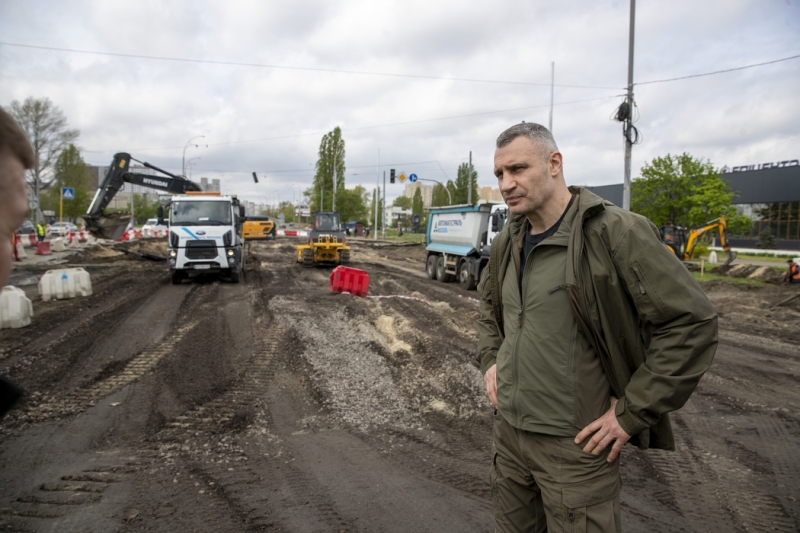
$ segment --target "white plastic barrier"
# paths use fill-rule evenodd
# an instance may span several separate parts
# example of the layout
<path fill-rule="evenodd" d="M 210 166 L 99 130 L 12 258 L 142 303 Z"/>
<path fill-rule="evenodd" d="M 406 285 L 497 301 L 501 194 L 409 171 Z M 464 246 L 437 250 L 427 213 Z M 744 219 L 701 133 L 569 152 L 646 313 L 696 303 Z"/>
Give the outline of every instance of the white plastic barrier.
<path fill-rule="evenodd" d="M 56 252 L 60 252 L 65 250 L 66 248 L 64 242 L 64 241 L 61 237 L 57 237 L 59 238 L 52 239 L 50 243 L 51 249 L 52 251 Z"/>
<path fill-rule="evenodd" d="M 27 257 L 27 253 L 25 252 L 25 248 L 23 243 L 17 243 L 16 245 L 17 255 L 19 259 L 22 259 Z"/>
<path fill-rule="evenodd" d="M 26 296 L 23 290 L 13 286 L 5 286 L 0 293 L 0 329 L 11 328 L 19 328 L 24 327 L 30 324 L 33 313 L 32 303 Z"/>
<path fill-rule="evenodd" d="M 67 299 L 74 298 L 78 296 L 88 296 L 92 294 L 92 287 L 89 273 L 81 268 L 64 269 L 50 270 L 45 273 L 40 280 L 38 285 L 39 293 L 43 301 L 48 301 L 54 299 Z"/>
<path fill-rule="evenodd" d="M 718 264 L 718 257 L 716 251 L 712 251 L 709 255 L 709 261 L 708 259 L 709 264 Z"/>

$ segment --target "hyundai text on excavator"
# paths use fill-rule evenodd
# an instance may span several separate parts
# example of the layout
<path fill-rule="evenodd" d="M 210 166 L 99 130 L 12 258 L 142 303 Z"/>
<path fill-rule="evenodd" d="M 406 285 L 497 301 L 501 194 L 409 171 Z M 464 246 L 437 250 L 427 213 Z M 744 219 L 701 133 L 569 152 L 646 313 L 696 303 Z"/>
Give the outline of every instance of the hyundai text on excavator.
<path fill-rule="evenodd" d="M 297 262 L 306 267 L 318 265 L 335 265 L 346 264 L 350 262 L 350 249 L 346 244 L 345 234 L 340 227 L 339 212 L 316 212 L 314 216 L 314 223 L 308 239 L 308 244 L 298 245 L 296 250 Z"/>
<path fill-rule="evenodd" d="M 689 228 L 672 225 L 664 225 L 659 228 L 662 241 L 677 257 L 683 261 L 690 261 L 700 237 L 707 232 L 716 229 L 720 236 L 720 243 L 723 249 L 728 254 L 728 258 L 725 264 L 728 265 L 732 263 L 736 257 L 736 253 L 731 251 L 727 234 L 727 223 L 725 217 L 721 217 L 710 222 Z"/>

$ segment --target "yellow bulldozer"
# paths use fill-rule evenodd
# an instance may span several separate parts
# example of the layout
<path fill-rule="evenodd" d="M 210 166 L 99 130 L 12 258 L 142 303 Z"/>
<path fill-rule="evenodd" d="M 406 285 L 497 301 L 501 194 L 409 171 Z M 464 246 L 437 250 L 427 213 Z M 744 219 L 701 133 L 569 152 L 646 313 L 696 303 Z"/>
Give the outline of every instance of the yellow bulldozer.
<path fill-rule="evenodd" d="M 701 225 L 688 228 L 672 225 L 663 225 L 659 229 L 663 243 L 682 261 L 691 261 L 695 247 L 704 233 L 716 229 L 720 236 L 720 243 L 724 251 L 728 253 L 728 258 L 725 264 L 730 265 L 736 257 L 736 253 L 731 251 L 727 234 L 727 223 L 724 216 Z"/>
<path fill-rule="evenodd" d="M 346 244 L 346 239 L 341 227 L 338 212 L 316 212 L 314 216 L 314 221 L 307 244 L 298 245 L 296 251 L 297 262 L 305 267 L 346 264 L 350 262 L 350 249 Z"/>

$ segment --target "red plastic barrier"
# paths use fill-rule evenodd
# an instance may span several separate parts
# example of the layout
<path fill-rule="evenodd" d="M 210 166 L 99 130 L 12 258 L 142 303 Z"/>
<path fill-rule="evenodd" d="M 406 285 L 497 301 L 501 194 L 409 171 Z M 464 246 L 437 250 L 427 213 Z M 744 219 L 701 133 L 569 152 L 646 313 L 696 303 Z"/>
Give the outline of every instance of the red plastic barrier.
<path fill-rule="evenodd" d="M 369 276 L 367 272 L 358 269 L 342 266 L 338 266 L 331 272 L 329 287 L 332 292 L 347 292 L 359 296 L 366 297 L 369 286 Z"/>
<path fill-rule="evenodd" d="M 297 236 L 298 234 L 299 233 L 295 230 L 285 230 L 284 233 L 285 236 Z"/>
<path fill-rule="evenodd" d="M 30 246 L 36 246 L 38 241 L 36 235 L 32 234 L 29 234 L 28 236 L 29 238 Z"/>
<path fill-rule="evenodd" d="M 143 233 L 142 230 L 133 230 L 134 234 L 134 238 L 139 239 L 143 237 Z"/>
<path fill-rule="evenodd" d="M 52 252 L 50 248 L 50 243 L 47 241 L 37 242 L 37 250 L 35 255 L 52 255 Z"/>
<path fill-rule="evenodd" d="M 83 230 L 82 229 L 79 233 L 78 237 L 80 242 L 84 243 L 88 241 L 87 232 Z"/>

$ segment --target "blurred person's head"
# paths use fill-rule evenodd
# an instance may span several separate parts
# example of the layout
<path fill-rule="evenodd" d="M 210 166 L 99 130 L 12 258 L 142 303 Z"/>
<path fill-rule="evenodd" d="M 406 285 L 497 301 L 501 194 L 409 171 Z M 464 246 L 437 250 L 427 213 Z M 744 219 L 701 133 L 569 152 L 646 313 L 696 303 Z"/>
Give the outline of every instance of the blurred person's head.
<path fill-rule="evenodd" d="M 0 108 L 0 287 L 5 285 L 10 274 L 13 258 L 13 242 L 12 235 L 25 219 L 27 208 L 27 200 L 25 176 L 25 170 L 34 167 L 34 154 L 30 144 L 24 132 L 9 114 L 4 109 Z"/>

